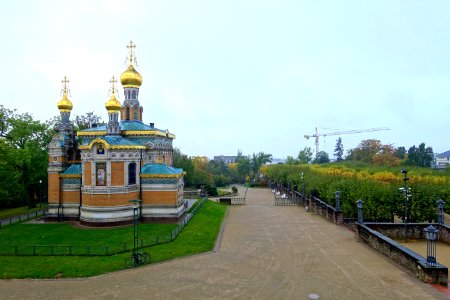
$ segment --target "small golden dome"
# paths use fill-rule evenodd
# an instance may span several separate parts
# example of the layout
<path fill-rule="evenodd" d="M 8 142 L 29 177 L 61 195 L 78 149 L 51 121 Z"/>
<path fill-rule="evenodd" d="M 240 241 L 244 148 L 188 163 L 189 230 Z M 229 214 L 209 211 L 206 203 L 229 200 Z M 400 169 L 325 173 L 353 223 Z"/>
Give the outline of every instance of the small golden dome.
<path fill-rule="evenodd" d="M 130 64 L 126 71 L 124 71 L 121 75 L 120 79 L 122 84 L 124 88 L 129 87 L 139 88 L 141 86 L 142 82 L 142 77 L 135 69 L 133 65 L 134 64 Z"/>
<path fill-rule="evenodd" d="M 69 100 L 67 96 L 67 92 L 64 92 L 62 99 L 57 103 L 57 106 L 61 113 L 62 112 L 69 112 L 73 109 L 73 105 L 71 101 Z"/>
<path fill-rule="evenodd" d="M 119 112 L 122 107 L 121 103 L 116 98 L 114 93 L 112 93 L 110 100 L 108 100 L 105 104 L 105 108 L 106 108 L 108 112 Z"/>

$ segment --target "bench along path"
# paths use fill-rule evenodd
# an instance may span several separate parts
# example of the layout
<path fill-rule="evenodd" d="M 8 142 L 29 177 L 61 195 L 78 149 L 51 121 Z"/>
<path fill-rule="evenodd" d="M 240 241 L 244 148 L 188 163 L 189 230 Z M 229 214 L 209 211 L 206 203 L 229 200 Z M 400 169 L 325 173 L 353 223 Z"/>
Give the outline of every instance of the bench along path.
<path fill-rule="evenodd" d="M 342 226 L 337 226 L 299 207 L 274 206 L 274 198 L 269 189 L 248 189 L 246 206 L 230 206 L 221 241 L 217 251 L 148 266 L 133 270 L 127 270 L 85 279 L 45 280 L 0 280 L 0 298 L 34 299 L 38 298 L 45 299 L 189 299 L 308 299 L 309 294 L 317 294 L 322 299 L 446 299 L 443 294 L 404 271 L 376 252 L 355 240 L 354 234 Z"/>

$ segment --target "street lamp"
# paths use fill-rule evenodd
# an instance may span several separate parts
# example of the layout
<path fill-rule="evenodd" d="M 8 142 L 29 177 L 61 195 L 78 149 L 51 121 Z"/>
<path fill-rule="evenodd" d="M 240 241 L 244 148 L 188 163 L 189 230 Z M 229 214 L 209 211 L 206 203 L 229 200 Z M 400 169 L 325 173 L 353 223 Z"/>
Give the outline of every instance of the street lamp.
<path fill-rule="evenodd" d="M 407 207 L 408 197 L 410 197 L 412 195 L 409 193 L 411 189 L 407 187 L 407 182 L 409 179 L 407 176 L 408 171 L 404 169 L 402 169 L 401 172 L 404 176 L 403 180 L 404 182 L 404 187 L 399 189 L 399 190 L 403 192 L 404 196 L 404 220 L 405 226 L 404 237 L 406 240 L 407 232 L 407 224 L 408 220 L 407 211 Z"/>
<path fill-rule="evenodd" d="M 437 234 L 438 230 L 433 226 L 431 225 L 424 229 L 426 235 L 427 245 L 427 264 L 430 266 L 435 266 L 436 264 L 436 242 Z"/>
<path fill-rule="evenodd" d="M 39 180 L 39 207 L 41 210 L 41 201 L 42 203 L 41 199 L 41 195 L 42 187 L 41 188 L 42 184 L 42 180 Z"/>
<path fill-rule="evenodd" d="M 305 191 L 304 180 L 304 172 L 302 172 L 301 175 L 302 189 L 302 197 L 304 198 Z"/>
<path fill-rule="evenodd" d="M 138 207 L 141 200 L 129 200 L 129 202 L 131 202 L 133 206 L 133 216 L 134 234 L 134 242 L 133 253 L 137 253 L 136 252 L 138 241 Z"/>
<path fill-rule="evenodd" d="M 133 267 L 140 264 L 146 264 L 150 262 L 151 258 L 149 253 L 147 252 L 142 251 L 142 250 L 138 252 L 137 250 L 138 246 L 138 210 L 142 200 L 130 200 L 128 201 L 132 203 L 133 213 L 134 236 L 133 251 L 133 252 L 130 257 L 126 259 L 125 266 L 128 267 Z"/>

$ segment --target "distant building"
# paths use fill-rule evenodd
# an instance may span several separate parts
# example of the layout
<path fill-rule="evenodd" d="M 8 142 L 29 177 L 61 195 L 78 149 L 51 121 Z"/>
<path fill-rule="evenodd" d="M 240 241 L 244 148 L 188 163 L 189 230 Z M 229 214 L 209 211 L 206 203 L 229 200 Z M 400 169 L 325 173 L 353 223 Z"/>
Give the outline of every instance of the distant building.
<path fill-rule="evenodd" d="M 443 169 L 448 167 L 450 164 L 450 150 L 443 153 L 435 155 L 434 164 L 435 168 L 439 169 Z"/>
<path fill-rule="evenodd" d="M 223 161 L 226 164 L 235 163 L 237 158 L 237 156 L 227 156 L 222 155 L 218 156 L 214 156 L 214 161 L 217 162 Z"/>
<path fill-rule="evenodd" d="M 270 164 L 284 164 L 286 160 L 287 159 L 281 158 L 273 158 Z"/>

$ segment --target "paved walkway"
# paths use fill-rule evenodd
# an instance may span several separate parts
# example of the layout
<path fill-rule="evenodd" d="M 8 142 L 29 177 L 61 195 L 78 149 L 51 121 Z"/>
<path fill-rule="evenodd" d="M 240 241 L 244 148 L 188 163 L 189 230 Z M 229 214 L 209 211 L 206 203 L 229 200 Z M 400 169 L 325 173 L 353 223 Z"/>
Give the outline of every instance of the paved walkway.
<path fill-rule="evenodd" d="M 273 205 L 273 197 L 268 189 L 249 189 L 247 196 L 248 206 L 230 206 L 219 250 L 215 252 L 184 258 L 131 270 L 127 270 L 85 279 L 47 280 L 0 280 L 0 298 L 33 299 L 219 299 L 308 299 L 308 294 L 317 294 L 323 299 L 445 299 L 444 295 L 398 267 L 381 255 L 359 242 L 355 241 L 354 234 L 342 226 L 336 226 L 311 213 L 305 212 L 301 207 L 281 207 Z"/>

